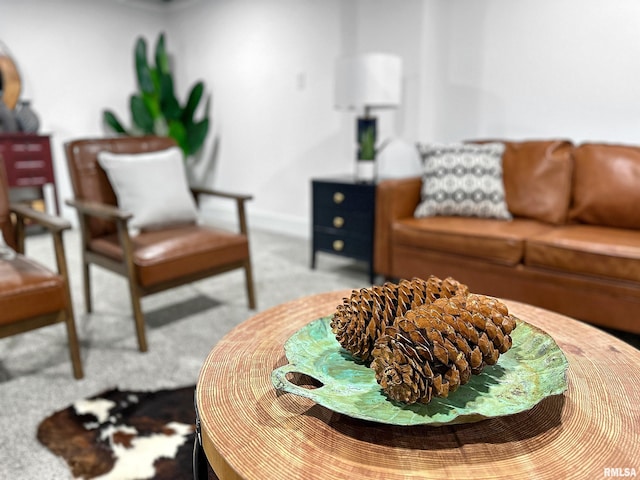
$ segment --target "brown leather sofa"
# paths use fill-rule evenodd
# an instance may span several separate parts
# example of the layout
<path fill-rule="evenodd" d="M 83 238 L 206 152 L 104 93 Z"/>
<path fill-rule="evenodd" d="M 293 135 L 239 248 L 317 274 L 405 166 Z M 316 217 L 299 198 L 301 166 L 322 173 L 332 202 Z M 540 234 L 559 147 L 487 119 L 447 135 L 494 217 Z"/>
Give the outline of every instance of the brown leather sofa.
<path fill-rule="evenodd" d="M 506 141 L 503 157 L 503 173 L 506 202 L 514 219 L 509 221 L 466 217 L 442 217 L 414 218 L 414 211 L 421 199 L 421 178 L 384 180 L 377 185 L 374 256 L 375 271 L 390 279 L 422 277 L 432 274 L 442 277 L 451 276 L 469 285 L 471 291 L 528 303 L 562 313 L 594 324 L 640 335 L 640 147 L 624 145 L 586 143 L 577 145 L 561 140 L 534 140 L 520 142 Z"/>

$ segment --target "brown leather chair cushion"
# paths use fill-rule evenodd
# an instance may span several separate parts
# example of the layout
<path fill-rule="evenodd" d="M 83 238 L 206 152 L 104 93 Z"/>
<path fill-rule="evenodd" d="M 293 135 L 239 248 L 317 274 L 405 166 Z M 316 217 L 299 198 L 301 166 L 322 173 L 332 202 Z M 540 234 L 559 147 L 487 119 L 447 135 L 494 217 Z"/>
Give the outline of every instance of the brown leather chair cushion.
<path fill-rule="evenodd" d="M 137 268 L 140 284 L 144 286 L 154 285 L 198 272 L 225 266 L 234 262 L 241 262 L 247 259 L 249 254 L 248 240 L 246 236 L 197 225 L 191 225 L 167 230 L 144 232 L 132 237 L 134 263 Z M 115 234 L 91 240 L 89 248 L 93 251 L 106 255 L 119 261 L 124 257 Z"/>
<path fill-rule="evenodd" d="M 505 150 L 503 157 L 503 176 L 506 200 L 509 210 L 514 216 L 534 219 L 553 224 L 564 224 L 567 220 L 571 195 L 573 163 L 572 154 L 573 143 L 565 140 L 506 141 L 497 139 L 495 140 L 476 140 L 475 143 L 485 143 L 491 141 L 504 142 Z"/>
<path fill-rule="evenodd" d="M 410 218 L 397 221 L 393 226 L 392 241 L 393 246 L 406 246 L 440 252 L 480 258 L 484 260 L 507 265 L 517 265 L 523 259 L 525 239 L 533 235 L 549 231 L 553 226 L 532 220 L 524 219 L 515 219 L 511 221 L 504 221 L 492 219 L 453 217 L 430 217 L 421 219 Z"/>
<path fill-rule="evenodd" d="M 0 261 L 0 324 L 7 324 L 20 320 L 57 311 L 66 307 L 66 299 L 63 278 L 20 254 L 11 260 L 4 259 Z"/>
<path fill-rule="evenodd" d="M 605 227 L 586 225 L 568 225 L 533 237 L 527 243 L 525 258 L 525 264 L 531 266 L 556 269 L 565 272 L 628 280 L 636 282 L 640 281 L 640 231 L 625 230 Z"/>
<path fill-rule="evenodd" d="M 640 229 L 640 147 L 606 144 L 583 144 L 574 150 L 575 165 L 573 203 L 570 213 L 570 219 L 575 222 L 614 227 Z"/>

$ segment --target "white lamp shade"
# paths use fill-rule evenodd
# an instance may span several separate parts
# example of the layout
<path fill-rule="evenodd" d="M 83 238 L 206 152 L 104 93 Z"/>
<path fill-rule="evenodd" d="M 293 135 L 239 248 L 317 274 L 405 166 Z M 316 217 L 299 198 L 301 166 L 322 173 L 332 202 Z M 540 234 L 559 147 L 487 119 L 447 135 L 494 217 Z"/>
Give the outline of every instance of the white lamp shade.
<path fill-rule="evenodd" d="M 394 55 L 379 53 L 370 53 L 362 55 L 342 58 L 337 61 L 336 68 L 335 102 L 337 108 L 348 109 L 355 109 L 365 107 L 383 108 L 396 107 L 400 104 L 401 94 L 402 61 L 400 57 Z"/>

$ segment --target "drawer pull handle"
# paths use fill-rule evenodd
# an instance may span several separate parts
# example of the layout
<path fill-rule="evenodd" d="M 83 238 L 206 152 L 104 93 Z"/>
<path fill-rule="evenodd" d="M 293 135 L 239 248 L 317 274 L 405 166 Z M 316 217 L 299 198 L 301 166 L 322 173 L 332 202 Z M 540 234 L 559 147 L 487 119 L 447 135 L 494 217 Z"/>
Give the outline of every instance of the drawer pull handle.
<path fill-rule="evenodd" d="M 345 195 L 341 192 L 335 192 L 333 196 L 333 199 L 334 203 L 339 204 L 341 204 L 345 199 Z"/>
<path fill-rule="evenodd" d="M 15 182 L 16 186 L 37 186 L 44 185 L 49 183 L 47 178 L 43 176 L 39 176 L 35 177 L 28 177 L 18 178 Z"/>
<path fill-rule="evenodd" d="M 332 246 L 334 250 L 339 252 L 343 250 L 344 248 L 344 241 L 342 240 L 334 240 Z"/>
<path fill-rule="evenodd" d="M 337 216 L 333 218 L 333 225 L 335 228 L 339 228 L 343 227 L 345 222 L 343 217 Z"/>
<path fill-rule="evenodd" d="M 17 169 L 21 169 L 25 170 L 32 169 L 41 169 L 46 167 L 45 161 L 41 160 L 19 160 L 14 163 L 14 167 Z"/>

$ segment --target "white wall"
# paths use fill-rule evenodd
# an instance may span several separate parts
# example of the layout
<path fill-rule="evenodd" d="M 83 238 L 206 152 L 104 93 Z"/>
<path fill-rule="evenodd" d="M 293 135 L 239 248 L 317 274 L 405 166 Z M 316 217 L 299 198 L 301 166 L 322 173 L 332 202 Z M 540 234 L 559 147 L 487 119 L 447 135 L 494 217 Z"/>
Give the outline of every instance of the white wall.
<path fill-rule="evenodd" d="M 443 141 L 482 136 L 520 138 L 545 137 L 564 137 L 577 141 L 600 141 L 639 143 L 640 121 L 639 109 L 640 105 L 640 3 L 635 0 L 455 0 L 448 3 L 444 47 L 446 51 L 440 84 L 442 101 L 439 105 L 439 120 L 433 137 Z"/>
<path fill-rule="evenodd" d="M 309 203 L 309 177 L 344 172 L 349 162 L 340 150 L 341 118 L 332 108 L 333 79 L 331 66 L 341 50 L 339 1 L 259 0 L 221 0 L 213 2 L 203 2 L 174 16 L 171 21 L 171 29 L 187 68 L 183 70 L 181 80 L 203 75 L 212 91 L 214 132 L 219 142 L 211 183 L 219 189 L 251 193 L 255 199 L 249 204 L 250 222 L 267 228 L 277 222 L 280 229 L 307 235 Z M 205 152 L 204 159 L 209 163 L 211 155 Z M 227 203 L 219 206 L 231 208 L 233 204 Z"/>
<path fill-rule="evenodd" d="M 309 235 L 310 193 L 311 177 L 353 173 L 355 153 L 355 113 L 334 110 L 334 63 L 342 55 L 371 51 L 382 51 L 401 55 L 405 61 L 408 97 L 418 94 L 417 75 L 419 56 L 420 16 L 414 13 L 422 8 L 422 0 L 406 0 L 400 4 L 387 0 L 271 0 L 219 0 L 214 2 L 201 2 L 194 7 L 177 12 L 170 21 L 171 32 L 180 44 L 178 48 L 187 66 L 182 79 L 204 75 L 213 89 L 214 122 L 219 141 L 219 151 L 213 162 L 209 153 L 205 153 L 203 163 L 213 164 L 213 184 L 216 188 L 254 193 L 254 201 L 249 205 L 252 224 L 302 235 Z M 410 103 L 399 112 L 380 112 L 380 136 L 396 135 L 411 128 L 415 136 L 418 111 L 418 103 Z M 208 207 L 218 217 L 226 212 L 219 202 Z"/>
<path fill-rule="evenodd" d="M 575 141 L 592 140 L 640 143 L 640 91 L 640 3 L 635 0 L 308 0 L 196 0 L 182 8 L 134 8 L 113 0 L 6 0 L 0 1 L 0 40 L 10 49 L 23 77 L 24 93 L 42 119 L 42 132 L 52 133 L 60 198 L 71 196 L 62 147 L 64 141 L 83 136 L 104 135 L 100 113 L 109 106 L 128 119 L 127 98 L 135 89 L 132 52 L 136 36 L 143 35 L 153 42 L 160 30 L 166 31 L 181 96 L 198 79 L 204 80 L 212 94 L 214 128 L 199 167 L 214 163 L 202 180 L 218 188 L 251 193 L 250 224 L 308 236 L 310 178 L 353 171 L 355 114 L 333 109 L 333 64 L 340 55 L 380 50 L 401 55 L 405 66 L 404 104 L 400 110 L 380 113 L 381 136 L 397 135 L 411 141 L 450 141 L 478 137 L 526 138 L 565 137 Z M 209 210 L 224 217 L 230 205 L 209 204 Z M 219 139 L 219 148 L 214 152 L 213 139 Z M 73 220 L 73 213 L 65 209 L 64 214 Z"/>
<path fill-rule="evenodd" d="M 163 22 L 164 14 L 160 11 L 144 11 L 123 6 L 115 1 L 59 0 L 1 0 L 0 5 L 0 40 L 10 51 L 20 73 L 23 87 L 21 98 L 30 100 L 41 121 L 41 132 L 51 134 L 56 177 L 60 199 L 70 198 L 70 186 L 62 145 L 68 140 L 79 137 L 104 135 L 101 119 L 103 109 L 107 107 L 125 112 L 129 94 L 136 88 L 133 67 L 132 47 L 138 35 L 155 37 Z M 75 222 L 75 213 L 64 207 L 63 214 Z"/>

